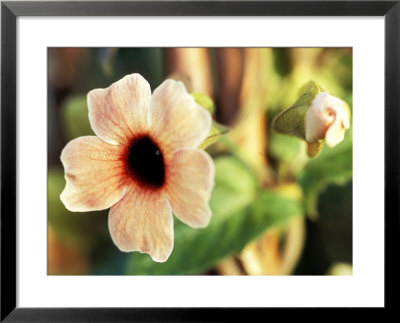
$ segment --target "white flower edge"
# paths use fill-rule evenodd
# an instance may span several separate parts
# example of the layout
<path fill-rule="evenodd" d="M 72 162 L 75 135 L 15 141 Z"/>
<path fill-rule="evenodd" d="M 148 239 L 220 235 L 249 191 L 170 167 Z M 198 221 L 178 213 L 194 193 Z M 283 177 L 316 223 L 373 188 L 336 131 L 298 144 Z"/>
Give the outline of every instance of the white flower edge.
<path fill-rule="evenodd" d="M 319 140 L 324 140 L 329 147 L 334 147 L 344 139 L 345 132 L 350 126 L 350 112 L 346 103 L 338 98 L 331 95 L 327 92 L 321 92 L 315 97 L 306 113 L 305 122 L 305 135 L 306 141 L 313 143 Z"/>

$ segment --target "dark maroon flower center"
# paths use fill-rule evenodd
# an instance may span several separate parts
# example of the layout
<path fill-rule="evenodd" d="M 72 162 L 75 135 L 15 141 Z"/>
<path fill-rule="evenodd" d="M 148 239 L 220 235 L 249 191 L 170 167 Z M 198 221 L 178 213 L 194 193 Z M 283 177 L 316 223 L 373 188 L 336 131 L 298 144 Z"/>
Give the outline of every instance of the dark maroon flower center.
<path fill-rule="evenodd" d="M 152 139 L 147 136 L 136 138 L 132 141 L 128 150 L 127 163 L 129 172 L 142 184 L 148 186 L 159 187 L 163 185 L 165 180 L 164 161 L 162 153 L 158 146 Z"/>

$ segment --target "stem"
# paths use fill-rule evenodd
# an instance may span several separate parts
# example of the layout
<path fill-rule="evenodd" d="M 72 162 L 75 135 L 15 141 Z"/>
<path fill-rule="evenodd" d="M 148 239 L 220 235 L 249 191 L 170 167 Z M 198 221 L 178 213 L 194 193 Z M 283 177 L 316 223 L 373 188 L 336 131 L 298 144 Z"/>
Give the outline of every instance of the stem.
<path fill-rule="evenodd" d="M 212 97 L 213 95 L 210 55 L 208 48 L 168 48 L 166 51 L 166 73 L 171 77 L 180 80 L 184 82 L 189 92 L 199 92 L 204 93 Z"/>

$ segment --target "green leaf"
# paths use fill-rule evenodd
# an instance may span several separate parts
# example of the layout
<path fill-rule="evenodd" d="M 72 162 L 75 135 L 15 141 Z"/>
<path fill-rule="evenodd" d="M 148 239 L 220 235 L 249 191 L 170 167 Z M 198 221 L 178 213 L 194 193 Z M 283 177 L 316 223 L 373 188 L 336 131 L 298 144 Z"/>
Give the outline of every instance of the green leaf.
<path fill-rule="evenodd" d="M 88 110 L 87 106 L 86 95 L 76 95 L 67 98 L 62 105 L 61 112 L 63 129 L 68 140 L 78 137 L 82 136 L 91 135 L 95 135 L 90 125 L 88 115 Z"/>
<path fill-rule="evenodd" d="M 293 161 L 299 154 L 301 150 L 301 141 L 294 137 L 285 135 L 275 132 L 271 132 L 270 137 L 269 143 L 268 147 L 270 155 L 280 161 L 285 163 L 289 163 Z"/>
<path fill-rule="evenodd" d="M 315 142 L 307 142 L 307 154 L 310 158 L 314 158 L 318 156 L 320 153 L 324 145 L 325 141 L 323 140 L 319 140 Z"/>
<path fill-rule="evenodd" d="M 306 84 L 302 86 L 299 92 L 299 98 L 292 106 L 278 114 L 278 115 L 273 121 L 273 129 L 279 132 L 289 135 L 295 136 L 301 139 L 305 140 L 305 123 L 304 121 L 305 115 L 314 98 L 319 92 L 323 91 L 321 87 L 314 81 L 311 81 Z"/>
<path fill-rule="evenodd" d="M 214 113 L 215 107 L 213 100 L 208 96 L 202 93 L 194 92 L 196 93 L 191 93 L 191 96 L 195 99 L 196 103 L 200 105 L 208 111 L 211 115 Z"/>
<path fill-rule="evenodd" d="M 213 214 L 212 219 L 208 227 L 203 229 L 193 229 L 181 223 L 175 226 L 175 234 L 174 249 L 169 259 L 164 263 L 154 263 L 148 255 L 136 253 L 132 253 L 127 268 L 127 274 L 148 275 L 171 275 L 198 274 L 210 268 L 222 259 L 242 250 L 247 243 L 261 234 L 269 227 L 285 223 L 289 217 L 302 214 L 302 208 L 300 203 L 290 200 L 275 192 L 267 191 L 260 191 L 257 187 L 257 181 L 253 174 L 237 159 L 230 157 L 221 157 L 216 159 L 216 183 L 210 203 Z"/>
<path fill-rule="evenodd" d="M 199 148 L 204 149 L 216 142 L 222 135 L 227 133 L 228 131 L 229 133 L 229 128 L 214 121 L 213 122 L 208 136 L 199 146 Z"/>
<path fill-rule="evenodd" d="M 321 192 L 330 184 L 343 185 L 349 181 L 352 177 L 352 131 L 350 130 L 346 132 L 344 141 L 339 144 L 335 147 L 330 149 L 324 149 L 320 155 L 317 158 L 310 160 L 298 177 L 304 192 L 305 200 L 305 205 L 307 213 L 312 219 L 316 219 L 318 215 L 317 207 L 318 197 Z"/>
<path fill-rule="evenodd" d="M 207 137 L 199 146 L 200 149 L 204 149 L 217 141 L 220 137 L 222 135 L 228 132 L 229 128 L 223 125 L 213 121 L 209 134 Z M 212 115 L 214 113 L 215 107 L 213 100 L 208 96 L 202 93 L 195 92 L 190 95 L 195 99 L 196 103 L 203 107 L 205 109 Z"/>
<path fill-rule="evenodd" d="M 312 80 L 300 87 L 298 94 L 299 93 L 300 98 L 297 103 L 300 105 L 302 105 L 313 99 L 318 93 L 323 92 L 324 92 L 324 89 L 316 82 Z"/>

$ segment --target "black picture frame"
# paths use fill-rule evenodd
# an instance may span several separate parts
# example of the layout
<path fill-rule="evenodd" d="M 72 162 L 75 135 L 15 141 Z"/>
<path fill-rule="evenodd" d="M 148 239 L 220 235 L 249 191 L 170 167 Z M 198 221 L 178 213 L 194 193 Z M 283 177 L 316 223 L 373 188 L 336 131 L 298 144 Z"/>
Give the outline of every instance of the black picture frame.
<path fill-rule="evenodd" d="M 129 1 L 35 2 L 5 1 L 1 3 L 1 321 L 10 322 L 84 322 L 88 321 L 105 322 L 151 321 L 233 321 L 238 319 L 243 309 L 216 308 L 212 309 L 164 308 L 51 308 L 20 308 L 16 306 L 17 293 L 16 270 L 16 191 L 17 187 L 16 178 L 16 80 L 16 43 L 17 39 L 16 20 L 19 16 L 382 16 L 385 20 L 385 213 L 385 310 L 396 309 L 395 296 L 399 286 L 398 270 L 396 264 L 398 253 L 400 224 L 399 217 L 399 194 L 400 166 L 399 128 L 400 114 L 400 0 L 394 1 Z M 257 315 L 266 309 L 246 309 L 246 315 Z"/>

